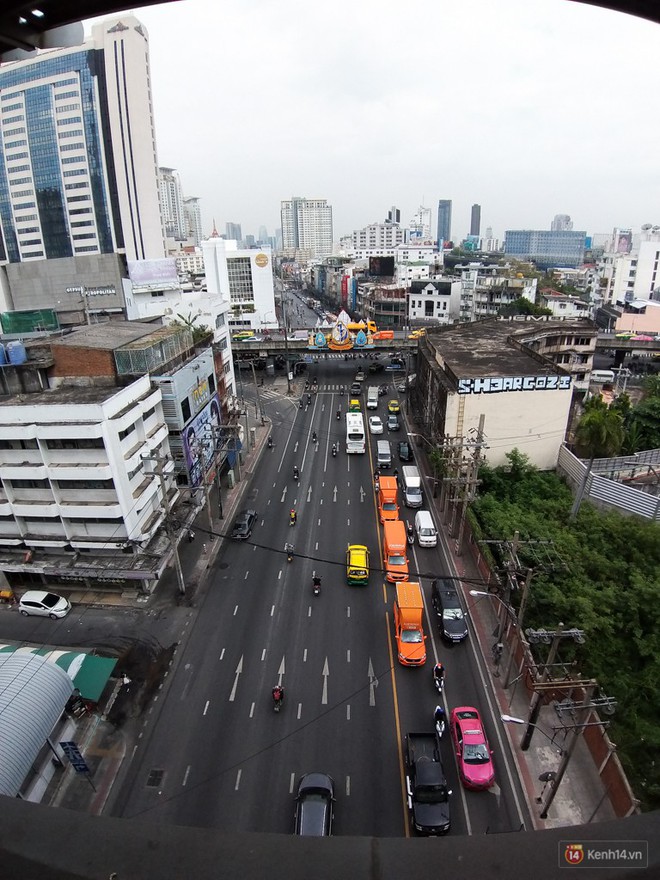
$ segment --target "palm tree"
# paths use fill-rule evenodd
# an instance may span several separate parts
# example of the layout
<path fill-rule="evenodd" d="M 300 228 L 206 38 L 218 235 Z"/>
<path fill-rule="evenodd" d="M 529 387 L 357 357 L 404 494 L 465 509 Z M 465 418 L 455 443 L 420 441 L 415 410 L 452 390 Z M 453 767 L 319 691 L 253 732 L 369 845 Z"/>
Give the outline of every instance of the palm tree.
<path fill-rule="evenodd" d="M 611 409 L 599 398 L 593 398 L 588 405 L 576 429 L 575 437 L 577 450 L 589 456 L 589 461 L 581 484 L 578 491 L 568 521 L 574 521 L 578 513 L 595 458 L 604 458 L 613 456 L 620 451 L 624 441 L 624 428 L 622 415 Z"/>

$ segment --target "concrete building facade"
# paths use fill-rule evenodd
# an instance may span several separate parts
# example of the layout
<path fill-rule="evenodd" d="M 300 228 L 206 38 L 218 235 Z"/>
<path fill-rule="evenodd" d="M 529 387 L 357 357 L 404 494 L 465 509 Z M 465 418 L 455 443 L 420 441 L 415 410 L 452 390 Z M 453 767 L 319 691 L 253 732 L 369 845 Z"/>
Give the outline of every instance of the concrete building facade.
<path fill-rule="evenodd" d="M 325 199 L 310 199 L 298 197 L 293 197 L 289 200 L 282 200 L 281 205 L 282 239 L 283 249 L 287 251 L 302 249 L 308 250 L 313 258 L 323 258 L 333 254 L 333 232 L 332 209 Z"/>

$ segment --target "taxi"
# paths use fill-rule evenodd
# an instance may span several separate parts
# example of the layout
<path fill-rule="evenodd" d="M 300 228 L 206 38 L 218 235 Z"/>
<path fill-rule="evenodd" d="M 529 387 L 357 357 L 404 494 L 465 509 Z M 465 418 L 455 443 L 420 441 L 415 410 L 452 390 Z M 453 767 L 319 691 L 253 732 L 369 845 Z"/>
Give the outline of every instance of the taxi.
<path fill-rule="evenodd" d="M 400 405 L 397 399 L 393 399 L 388 402 L 388 413 L 396 414 L 400 412 Z"/>
<path fill-rule="evenodd" d="M 346 569 L 347 583 L 350 585 L 367 585 L 369 578 L 369 549 L 364 545 L 353 544 L 348 546 L 346 556 Z"/>
<path fill-rule="evenodd" d="M 350 399 L 349 404 L 349 412 L 361 412 L 361 407 L 359 399 Z"/>
<path fill-rule="evenodd" d="M 236 333 L 232 335 L 232 339 L 238 341 L 254 338 L 254 331 L 242 331 Z"/>
<path fill-rule="evenodd" d="M 422 328 L 413 331 L 407 338 L 411 340 L 418 339 L 426 335 L 426 328 Z"/>

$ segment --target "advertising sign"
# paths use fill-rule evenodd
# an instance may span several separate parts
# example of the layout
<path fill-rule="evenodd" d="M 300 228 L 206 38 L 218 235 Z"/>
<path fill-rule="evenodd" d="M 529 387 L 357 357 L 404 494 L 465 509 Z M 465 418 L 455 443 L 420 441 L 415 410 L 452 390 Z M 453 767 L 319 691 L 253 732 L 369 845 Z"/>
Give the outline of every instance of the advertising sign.
<path fill-rule="evenodd" d="M 136 286 L 155 286 L 164 285 L 178 287 L 178 276 L 175 257 L 149 260 L 128 261 L 128 271 L 131 282 Z"/>
<path fill-rule="evenodd" d="M 188 473 L 189 485 L 194 488 L 200 486 L 203 481 L 203 475 L 211 468 L 218 439 L 217 429 L 221 424 L 221 416 L 220 405 L 216 392 L 204 409 L 199 412 L 185 427 L 182 436 L 184 456 Z"/>

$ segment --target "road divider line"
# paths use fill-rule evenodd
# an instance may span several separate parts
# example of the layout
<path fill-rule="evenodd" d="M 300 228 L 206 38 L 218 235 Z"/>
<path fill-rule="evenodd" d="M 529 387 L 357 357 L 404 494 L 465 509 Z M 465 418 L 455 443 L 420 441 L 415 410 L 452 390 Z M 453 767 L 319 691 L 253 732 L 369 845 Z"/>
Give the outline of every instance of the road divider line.
<path fill-rule="evenodd" d="M 323 679 L 322 697 L 321 701 L 322 705 L 327 705 L 328 701 L 328 686 L 329 668 L 327 656 L 326 656 L 322 673 Z"/>
<path fill-rule="evenodd" d="M 307 660 L 307 649 L 305 648 L 303 652 L 303 662 L 306 662 Z"/>
<path fill-rule="evenodd" d="M 206 716 L 210 703 L 210 702 L 211 701 L 207 700 L 203 711 L 203 715 Z"/>
<path fill-rule="evenodd" d="M 345 788 L 345 792 L 346 796 L 350 796 L 351 784 L 349 775 L 347 775 L 346 780 Z"/>
<path fill-rule="evenodd" d="M 185 772 L 183 780 L 182 785 L 184 788 L 186 786 L 191 767 L 188 765 Z"/>
<path fill-rule="evenodd" d="M 302 703 L 298 703 L 297 717 L 297 721 L 301 719 L 302 709 Z"/>
<path fill-rule="evenodd" d="M 219 660 L 222 660 L 224 657 L 225 651 L 224 647 L 220 653 Z"/>
<path fill-rule="evenodd" d="M 238 680 L 243 668 L 243 656 L 242 654 L 235 671 L 235 677 L 233 686 L 229 697 L 229 701 L 234 701 L 235 699 L 238 684 Z"/>
<path fill-rule="evenodd" d="M 295 780 L 296 776 L 294 772 L 293 771 L 290 775 L 290 781 L 289 794 L 293 794 L 295 786 Z"/>
<path fill-rule="evenodd" d="M 249 717 L 252 718 L 254 714 L 255 706 L 256 706 L 255 702 L 252 702 L 249 714 Z"/>
<path fill-rule="evenodd" d="M 347 649 L 347 662 L 350 663 L 351 661 L 351 653 L 350 649 Z"/>
<path fill-rule="evenodd" d="M 274 616 L 275 610 L 275 605 L 272 605 L 271 608 L 270 617 Z"/>
<path fill-rule="evenodd" d="M 237 604 L 234 609 L 233 616 L 236 616 L 238 612 L 238 608 L 239 608 L 238 604 Z"/>
<path fill-rule="evenodd" d="M 350 711 L 350 704 L 347 704 L 346 707 L 346 720 L 349 721 L 350 721 L 351 712 Z"/>
<path fill-rule="evenodd" d="M 389 612 L 386 611 L 385 615 L 387 635 L 388 648 L 390 663 L 390 671 L 393 695 L 393 703 L 395 719 L 395 728 L 398 750 L 401 789 L 405 836 L 410 838 L 410 824 L 408 818 L 406 780 L 403 759 L 402 737 L 400 727 L 400 718 L 397 693 L 393 650 L 391 633 Z"/>
<path fill-rule="evenodd" d="M 240 786 L 240 782 L 242 774 L 242 769 L 237 770 L 237 774 L 235 786 L 235 790 L 238 791 Z"/>
<path fill-rule="evenodd" d="M 266 648 L 262 649 L 261 661 L 263 662 L 265 658 L 266 654 Z"/>

